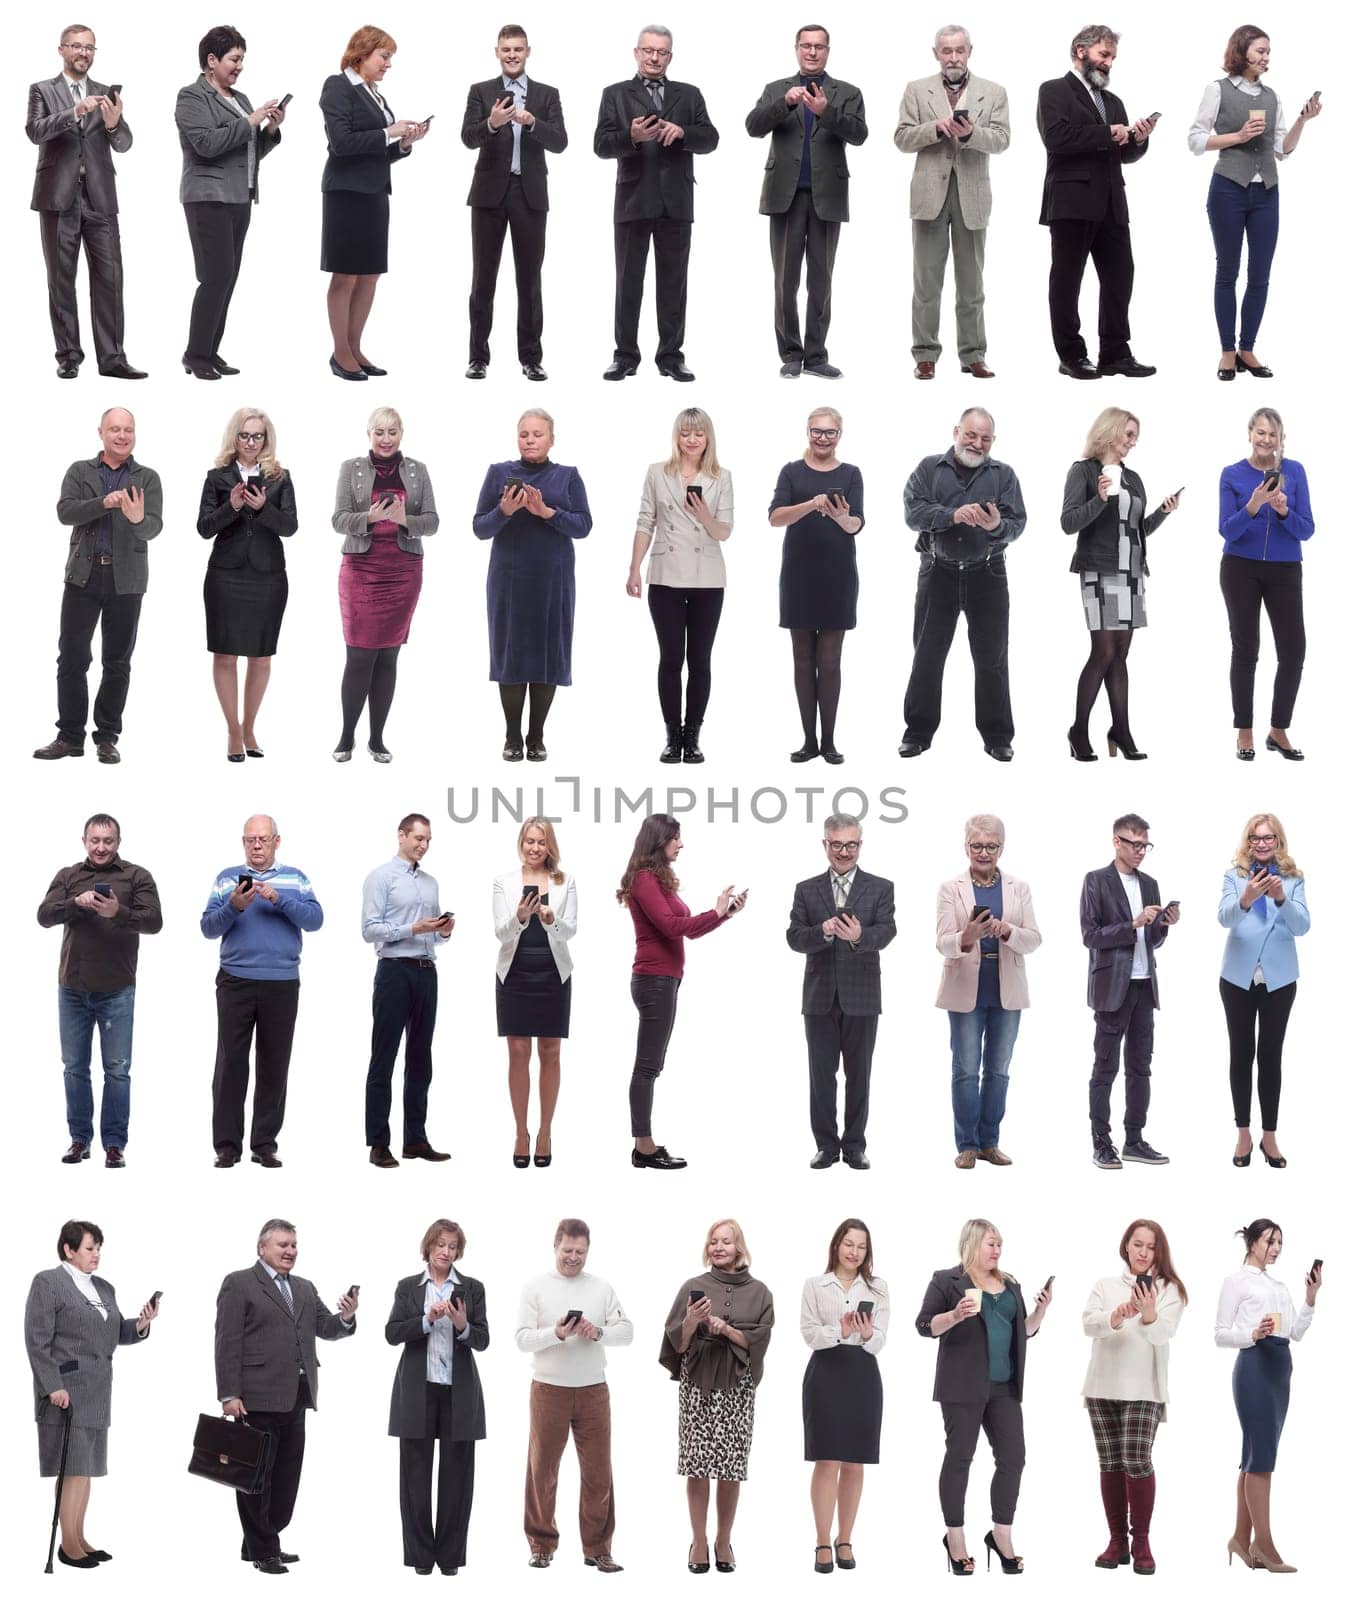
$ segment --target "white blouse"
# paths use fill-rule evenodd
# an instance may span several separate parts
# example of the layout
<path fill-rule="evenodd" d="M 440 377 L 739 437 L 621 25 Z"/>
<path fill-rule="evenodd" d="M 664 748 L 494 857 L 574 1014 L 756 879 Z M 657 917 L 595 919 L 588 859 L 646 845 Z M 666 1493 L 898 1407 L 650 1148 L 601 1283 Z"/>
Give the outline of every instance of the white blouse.
<path fill-rule="evenodd" d="M 1307 1302 L 1296 1311 L 1289 1288 L 1262 1269 L 1245 1265 L 1225 1280 L 1219 1298 L 1214 1332 L 1217 1347 L 1244 1349 L 1254 1346 L 1253 1330 L 1265 1316 L 1276 1313 L 1281 1315 L 1281 1336 L 1300 1341 L 1308 1330 L 1315 1310 Z"/>
<path fill-rule="evenodd" d="M 1157 1289 L 1156 1319 L 1147 1326 L 1139 1315 L 1125 1319 L 1115 1330 L 1110 1321 L 1113 1310 L 1133 1298 L 1135 1275 L 1125 1272 L 1100 1279 L 1091 1289 L 1082 1317 L 1083 1331 L 1093 1342 L 1082 1394 L 1087 1398 L 1168 1403 L 1167 1378 L 1168 1343 L 1176 1331 L 1184 1306 L 1176 1286 L 1165 1280 Z"/>
<path fill-rule="evenodd" d="M 843 1344 L 858 1346 L 876 1357 L 885 1345 L 890 1313 L 890 1305 L 886 1283 L 878 1279 L 868 1284 L 859 1274 L 853 1282 L 850 1291 L 846 1291 L 835 1272 L 805 1280 L 802 1293 L 800 1321 L 802 1337 L 812 1350 L 827 1350 Z M 847 1310 L 854 1313 L 863 1300 L 874 1301 L 872 1336 L 864 1342 L 858 1331 L 843 1337 L 840 1328 L 841 1317 Z"/>
<path fill-rule="evenodd" d="M 73 1281 L 78 1291 L 99 1313 L 106 1323 L 109 1313 L 94 1285 L 92 1275 L 75 1268 L 69 1261 L 63 1261 L 62 1265 Z"/>
<path fill-rule="evenodd" d="M 1221 94 L 1219 78 L 1206 86 L 1188 136 L 1188 145 L 1193 154 L 1200 156 L 1207 153 L 1207 142 L 1213 131 L 1220 109 Z M 1274 157 L 1279 161 L 1285 159 L 1284 144 L 1287 129 L 1282 98 L 1277 94 L 1277 112 L 1274 129 Z M 1258 95 L 1259 85 L 1252 84 L 1240 74 L 1230 74 L 1229 79 L 1239 90 L 1252 97 Z M 1252 181 L 1262 183 L 1261 175 L 1255 174 Z"/>

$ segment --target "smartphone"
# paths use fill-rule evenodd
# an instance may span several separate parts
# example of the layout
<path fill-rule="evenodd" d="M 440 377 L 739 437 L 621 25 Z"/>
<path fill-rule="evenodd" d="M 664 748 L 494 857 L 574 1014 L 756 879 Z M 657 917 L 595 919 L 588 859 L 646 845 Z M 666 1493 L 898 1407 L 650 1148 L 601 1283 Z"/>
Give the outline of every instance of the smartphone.
<path fill-rule="evenodd" d="M 974 904 L 973 913 L 973 918 L 977 920 L 985 919 L 991 919 L 993 914 L 991 906 Z"/>
<path fill-rule="evenodd" d="M 1281 471 L 1276 468 L 1270 468 L 1264 475 L 1263 485 L 1266 490 L 1273 491 L 1278 490 L 1281 480 Z"/>
<path fill-rule="evenodd" d="M 1158 111 L 1150 114 L 1148 119 L 1153 123 L 1159 120 L 1162 114 L 1162 113 Z"/>
<path fill-rule="evenodd" d="M 1181 903 L 1177 900 L 1172 900 L 1167 903 L 1163 909 L 1163 913 L 1167 913 L 1172 910 L 1178 911 Z"/>
<path fill-rule="evenodd" d="M 352 1283 L 347 1290 L 347 1298 L 354 1299 L 359 1295 L 360 1285 Z"/>
<path fill-rule="evenodd" d="M 535 885 L 526 885 L 523 891 L 523 899 L 535 899 L 539 898 L 540 891 Z"/>
<path fill-rule="evenodd" d="M 1153 1276 L 1150 1274 L 1138 1274 L 1136 1280 L 1136 1287 L 1148 1292 L 1153 1289 Z"/>
<path fill-rule="evenodd" d="M 150 1298 L 150 1305 L 157 1309 L 162 1295 L 162 1290 L 156 1289 Z"/>
<path fill-rule="evenodd" d="M 582 1320 L 583 1314 L 581 1310 L 577 1309 L 571 1309 L 567 1311 L 564 1321 L 568 1324 L 577 1323 Z"/>
<path fill-rule="evenodd" d="M 508 477 L 505 481 L 504 487 L 506 490 L 517 491 L 522 490 L 524 486 L 522 480 L 517 477 Z"/>
<path fill-rule="evenodd" d="M 967 124 L 971 124 L 971 118 L 968 112 L 964 108 L 959 108 L 952 111 L 951 116 L 955 121 Z"/>
<path fill-rule="evenodd" d="M 688 484 L 686 490 L 686 498 L 694 498 L 701 502 L 704 498 L 704 493 L 702 487 L 696 484 Z"/>
<path fill-rule="evenodd" d="M 1049 1277 L 1043 1287 L 1042 1293 L 1047 1293 L 1051 1288 L 1055 1280 L 1055 1274 Z"/>
<path fill-rule="evenodd" d="M 441 924 L 453 919 L 453 912 L 445 912 L 438 915 L 435 920 Z"/>
<path fill-rule="evenodd" d="M 109 899 L 112 895 L 112 890 L 110 884 L 96 882 L 93 886 L 94 892 L 101 897 Z"/>
<path fill-rule="evenodd" d="M 869 1318 L 873 1316 L 875 1303 L 869 1300 L 864 1300 L 859 1302 L 855 1312 L 859 1316 Z"/>
<path fill-rule="evenodd" d="M 434 119 L 435 114 L 432 113 L 431 115 L 421 120 L 421 124 L 427 128 Z"/>
<path fill-rule="evenodd" d="M 449 1300 L 450 1305 L 456 1308 L 463 1304 L 463 1297 L 457 1286 L 451 1289 Z"/>
<path fill-rule="evenodd" d="M 120 84 L 114 84 L 109 86 L 107 93 L 109 98 L 116 99 L 120 98 L 123 86 Z"/>
<path fill-rule="evenodd" d="M 252 889 L 254 881 L 252 876 L 248 874 L 243 874 L 238 878 L 237 888 L 238 892 L 245 893 Z"/>
<path fill-rule="evenodd" d="M 696 1290 L 690 1290 L 688 1294 L 688 1306 L 690 1307 L 696 1303 L 700 1297 Z"/>
<path fill-rule="evenodd" d="M 1174 491 L 1170 497 L 1176 499 L 1180 497 L 1185 490 L 1186 485 Z"/>
<path fill-rule="evenodd" d="M 278 109 L 284 111 L 293 98 L 292 93 L 286 93 L 280 101 Z"/>
<path fill-rule="evenodd" d="M 1315 1258 L 1311 1270 L 1311 1274 L 1317 1274 L 1320 1270 L 1323 1264 L 1322 1258 Z"/>

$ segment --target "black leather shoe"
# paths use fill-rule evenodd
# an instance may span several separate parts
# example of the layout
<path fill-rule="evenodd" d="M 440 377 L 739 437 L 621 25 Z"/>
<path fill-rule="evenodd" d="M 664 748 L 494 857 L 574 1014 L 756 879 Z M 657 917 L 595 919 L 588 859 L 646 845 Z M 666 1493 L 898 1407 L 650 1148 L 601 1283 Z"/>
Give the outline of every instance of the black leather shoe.
<path fill-rule="evenodd" d="M 548 374 L 539 363 L 526 363 L 521 366 L 522 374 L 527 380 L 537 382 L 547 381 Z"/>
<path fill-rule="evenodd" d="M 909 758 L 918 756 L 930 748 L 930 741 L 911 737 L 905 737 L 900 744 L 898 753 L 901 758 Z"/>
<path fill-rule="evenodd" d="M 423 1140 L 410 1144 L 404 1143 L 402 1154 L 404 1160 L 411 1159 L 422 1159 L 432 1162 L 442 1162 L 451 1159 L 450 1153 L 436 1151 L 428 1141 Z"/>
<path fill-rule="evenodd" d="M 1264 365 L 1246 362 L 1241 354 L 1237 354 L 1236 359 L 1237 369 L 1257 378 L 1272 378 L 1274 375 L 1272 370 Z"/>
<path fill-rule="evenodd" d="M 800 377 L 803 367 L 803 359 L 798 357 L 789 359 L 783 362 L 780 368 L 780 377 L 787 379 L 796 379 Z M 704 1567 L 700 1570 L 709 1570 Z"/>
<path fill-rule="evenodd" d="M 73 1140 L 61 1159 L 63 1164 L 75 1164 L 90 1158 L 90 1150 L 88 1144 L 79 1140 Z"/>
<path fill-rule="evenodd" d="M 261 1561 L 253 1561 L 255 1569 L 268 1575 L 288 1575 L 288 1569 L 277 1555 Z"/>
<path fill-rule="evenodd" d="M 362 361 L 359 364 L 361 370 L 365 373 L 366 377 L 380 377 L 388 375 L 387 370 L 370 363 Z"/>
<path fill-rule="evenodd" d="M 685 1159 L 670 1155 L 665 1147 L 659 1145 L 652 1153 L 646 1154 L 634 1148 L 631 1153 L 631 1164 L 637 1168 L 650 1168 L 660 1170 L 677 1170 L 685 1168 L 687 1164 Z"/>
<path fill-rule="evenodd" d="M 277 1558 L 284 1564 L 288 1565 L 298 1562 L 300 1558 L 297 1554 L 280 1551 Z M 241 1560 L 247 1563 L 251 1559 L 245 1550 L 241 1554 Z"/>
<path fill-rule="evenodd" d="M 334 355 L 329 358 L 329 367 L 331 372 L 338 377 L 348 381 L 367 381 L 365 372 L 359 369 L 349 370 L 343 367 Z"/>
<path fill-rule="evenodd" d="M 836 380 L 842 378 L 843 374 L 841 370 L 825 361 L 810 363 L 805 363 L 802 374 L 828 380 Z"/>
<path fill-rule="evenodd" d="M 1081 358 L 1077 360 L 1059 362 L 1058 372 L 1073 379 L 1090 380 L 1100 378 L 1100 372 L 1088 358 Z"/>
<path fill-rule="evenodd" d="M 283 1163 L 273 1152 L 254 1152 L 251 1156 L 251 1161 L 265 1168 L 273 1169 L 282 1167 Z"/>
<path fill-rule="evenodd" d="M 33 751 L 34 759 L 49 761 L 70 757 L 83 757 L 85 752 L 83 744 L 75 745 L 58 738 L 48 744 Z"/>
<path fill-rule="evenodd" d="M 399 1167 L 400 1163 L 393 1155 L 389 1147 L 385 1145 L 370 1146 L 369 1155 L 369 1162 L 377 1167 L 387 1169 Z"/>
<path fill-rule="evenodd" d="M 1107 363 L 1101 363 L 1098 370 L 1101 375 L 1117 375 L 1133 378 L 1142 378 L 1155 375 L 1157 370 L 1155 366 L 1144 364 L 1129 356 L 1123 360 Z"/>
<path fill-rule="evenodd" d="M 522 741 L 517 741 L 507 738 L 502 750 L 502 759 L 508 762 L 517 762 L 524 760 L 524 747 Z"/>
<path fill-rule="evenodd" d="M 417 1575 L 431 1575 L 434 1570 L 433 1566 L 418 1566 L 413 1569 Z"/>
<path fill-rule="evenodd" d="M 1305 759 L 1302 751 L 1297 748 L 1281 745 L 1269 734 L 1265 741 L 1265 748 L 1270 751 L 1275 752 L 1283 758 L 1292 761 L 1301 761 Z"/>
<path fill-rule="evenodd" d="M 682 739 L 682 726 L 679 722 L 666 723 L 666 743 L 658 759 L 665 764 L 680 764 L 683 758 Z"/>
<path fill-rule="evenodd" d="M 833 765 L 842 764 L 845 758 L 843 754 L 830 745 L 822 745 L 820 749 L 820 754 L 826 763 Z"/>
<path fill-rule="evenodd" d="M 144 371 L 134 368 L 126 359 L 122 358 L 106 367 L 100 367 L 100 375 L 117 379 L 130 380 L 139 380 L 144 379 L 149 375 Z"/>
<path fill-rule="evenodd" d="M 840 1158 L 840 1152 L 828 1152 L 818 1149 L 810 1160 L 809 1166 L 814 1170 L 822 1170 L 828 1168 L 837 1163 Z"/>
<path fill-rule="evenodd" d="M 701 722 L 686 722 L 682 728 L 682 760 L 688 764 L 702 764 L 705 758 L 699 744 Z"/>
<path fill-rule="evenodd" d="M 211 360 L 186 355 L 182 356 L 182 365 L 186 374 L 205 381 L 219 381 L 221 374 Z"/>
<path fill-rule="evenodd" d="M 119 1146 L 109 1146 L 105 1152 L 105 1167 L 113 1169 L 125 1168 L 126 1163 L 123 1151 Z"/>
<path fill-rule="evenodd" d="M 240 369 L 230 364 L 221 356 L 217 353 L 210 358 L 212 364 L 221 376 L 239 375 Z"/>
<path fill-rule="evenodd" d="M 531 762 L 541 762 L 547 759 L 548 753 L 541 737 L 525 738 L 526 759 Z"/>
<path fill-rule="evenodd" d="M 67 1566 L 87 1569 L 91 1570 L 97 1568 L 100 1564 L 93 1555 L 87 1555 L 77 1558 L 67 1556 L 63 1548 L 58 1547 L 57 1552 L 59 1563 Z"/>
<path fill-rule="evenodd" d="M 464 375 L 466 379 L 477 380 L 484 380 L 487 375 L 487 363 L 479 360 L 474 360 L 469 362 Z"/>
<path fill-rule="evenodd" d="M 236 1165 L 239 1159 L 237 1155 L 226 1152 L 221 1152 L 215 1157 L 214 1168 L 223 1169 L 231 1168 Z"/>
<path fill-rule="evenodd" d="M 102 764 L 118 764 L 122 760 L 116 744 L 106 740 L 96 744 L 97 759 Z"/>
<path fill-rule="evenodd" d="M 1234 380 L 1237 374 L 1237 370 L 1235 366 L 1226 367 L 1222 366 L 1218 366 L 1216 373 L 1218 380 L 1224 382 L 1229 382 Z"/>
<path fill-rule="evenodd" d="M 869 1158 L 864 1152 L 856 1152 L 843 1155 L 847 1165 L 855 1170 L 869 1170 L 871 1165 Z"/>
<path fill-rule="evenodd" d="M 638 365 L 616 358 L 603 373 L 603 379 L 610 381 L 619 381 L 634 375 L 638 369 Z"/>
<path fill-rule="evenodd" d="M 984 751 L 993 759 L 999 762 L 1010 762 L 1013 758 L 1013 749 L 1009 744 L 999 745 L 989 745 L 984 745 Z"/>
<path fill-rule="evenodd" d="M 64 360 L 57 363 L 57 376 L 61 379 L 73 379 L 78 376 L 79 366 L 76 362 Z"/>
<path fill-rule="evenodd" d="M 792 763 L 800 764 L 817 758 L 820 754 L 820 748 L 814 741 L 810 740 L 799 749 L 791 753 L 789 758 Z"/>
<path fill-rule="evenodd" d="M 695 374 L 686 366 L 685 362 L 680 359 L 663 363 L 657 363 L 657 369 L 660 375 L 668 376 L 678 382 L 691 382 L 695 380 Z"/>

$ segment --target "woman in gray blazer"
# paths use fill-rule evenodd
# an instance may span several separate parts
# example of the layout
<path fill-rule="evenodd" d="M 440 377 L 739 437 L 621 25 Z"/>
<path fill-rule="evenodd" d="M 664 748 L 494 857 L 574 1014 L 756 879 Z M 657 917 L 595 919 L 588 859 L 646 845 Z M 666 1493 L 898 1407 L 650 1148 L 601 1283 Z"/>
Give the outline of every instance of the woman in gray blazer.
<path fill-rule="evenodd" d="M 399 1440 L 399 1481 L 405 1564 L 428 1576 L 436 1565 L 444 1575 L 454 1575 L 466 1562 L 466 1541 L 473 1497 L 475 1441 L 486 1437 L 483 1400 L 473 1355 L 490 1343 L 483 1284 L 456 1270 L 467 1244 L 459 1224 L 442 1217 L 428 1227 L 420 1246 L 425 1269 L 398 1282 L 385 1332 L 388 1343 L 404 1347 L 392 1390 L 388 1432 Z M 435 1512 L 431 1512 L 431 1477 L 436 1440 L 440 1454 Z"/>
<path fill-rule="evenodd" d="M 112 1286 L 97 1274 L 104 1234 L 93 1222 L 72 1219 L 63 1225 L 58 1236 L 59 1267 L 35 1274 L 25 1306 L 25 1341 L 33 1379 L 41 1477 L 57 1477 L 65 1469 L 59 1509 L 61 1536 L 58 1558 L 62 1564 L 90 1569 L 112 1558 L 108 1552 L 95 1548 L 85 1536 L 84 1522 L 93 1477 L 106 1475 L 113 1356 L 118 1346 L 143 1341 L 158 1313 L 158 1290 L 134 1319 L 121 1317 Z"/>
<path fill-rule="evenodd" d="M 183 158 L 180 194 L 192 247 L 197 285 L 182 366 L 197 379 L 212 380 L 238 372 L 220 356 L 219 347 L 239 271 L 253 203 L 257 201 L 259 161 L 279 144 L 285 107 L 274 98 L 255 108 L 235 86 L 242 69 L 247 45 L 241 33 L 228 25 L 212 28 L 198 43 L 201 77 L 178 92 L 175 114 Z"/>

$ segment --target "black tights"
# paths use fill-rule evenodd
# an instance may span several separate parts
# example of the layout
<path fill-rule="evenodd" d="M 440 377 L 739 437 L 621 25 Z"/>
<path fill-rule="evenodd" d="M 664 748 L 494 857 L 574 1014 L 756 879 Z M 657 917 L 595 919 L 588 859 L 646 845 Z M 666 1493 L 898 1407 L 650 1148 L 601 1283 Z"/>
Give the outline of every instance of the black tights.
<path fill-rule="evenodd" d="M 369 747 L 375 751 L 384 754 L 383 732 L 396 687 L 397 663 L 400 646 L 378 649 L 366 649 L 349 646 L 341 687 L 343 726 L 338 749 L 354 749 L 355 729 L 367 701 L 369 708 Z"/>
<path fill-rule="evenodd" d="M 845 633 L 841 629 L 820 630 L 791 628 L 790 632 L 793 650 L 795 688 L 806 745 L 813 745 L 817 741 L 821 749 L 830 750 L 834 747 L 834 732 L 841 685 L 840 661 Z"/>
<path fill-rule="evenodd" d="M 648 603 L 659 646 L 658 691 L 663 719 L 670 726 L 684 721 L 682 675 L 685 656 L 687 663 L 686 722 L 700 728 L 709 699 L 711 684 L 711 654 L 723 606 L 723 588 L 682 588 L 651 583 L 648 587 Z"/>
<path fill-rule="evenodd" d="M 526 691 L 528 695 L 530 716 L 527 737 L 528 742 L 542 742 L 545 721 L 555 693 L 556 685 L 547 683 L 513 684 L 500 683 L 498 687 L 506 722 L 506 742 L 517 744 L 525 740 L 521 731 L 523 710 Z"/>
<path fill-rule="evenodd" d="M 1101 686 L 1106 689 L 1112 721 L 1112 733 L 1130 741 L 1127 658 L 1133 636 L 1132 630 L 1098 630 L 1090 631 L 1091 652 L 1078 680 L 1075 716 L 1072 732 L 1078 742 L 1088 740 L 1089 719 Z"/>

